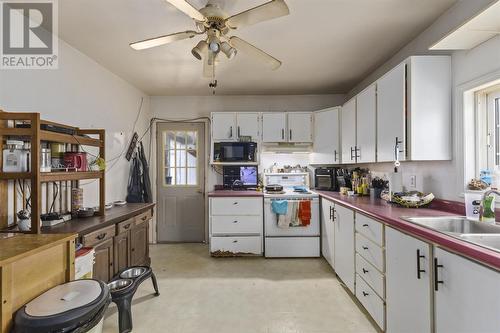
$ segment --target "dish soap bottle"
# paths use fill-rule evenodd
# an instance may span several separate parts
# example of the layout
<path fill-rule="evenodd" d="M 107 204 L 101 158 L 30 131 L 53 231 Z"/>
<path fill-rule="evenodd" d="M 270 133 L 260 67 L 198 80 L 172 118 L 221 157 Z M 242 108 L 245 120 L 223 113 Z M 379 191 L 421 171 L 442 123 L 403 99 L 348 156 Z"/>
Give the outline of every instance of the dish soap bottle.
<path fill-rule="evenodd" d="M 485 197 L 482 203 L 483 207 L 482 208 L 483 212 L 482 217 L 482 222 L 493 223 L 495 223 L 495 217 L 496 219 L 495 212 L 495 200 L 494 202 L 495 197 L 492 195 Z"/>

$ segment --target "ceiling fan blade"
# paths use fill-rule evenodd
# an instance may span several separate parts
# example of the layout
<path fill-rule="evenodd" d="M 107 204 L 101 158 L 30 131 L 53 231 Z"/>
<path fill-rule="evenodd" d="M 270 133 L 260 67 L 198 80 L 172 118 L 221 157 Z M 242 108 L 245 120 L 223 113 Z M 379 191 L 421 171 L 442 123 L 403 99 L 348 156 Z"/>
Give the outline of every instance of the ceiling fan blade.
<path fill-rule="evenodd" d="M 214 53 L 207 49 L 206 53 L 204 54 L 203 61 L 203 76 L 208 78 L 212 78 L 214 74 L 215 64 L 215 58 Z"/>
<path fill-rule="evenodd" d="M 252 45 L 238 37 L 234 36 L 229 39 L 229 43 L 238 50 L 243 52 L 257 60 L 262 62 L 273 70 L 278 69 L 281 65 L 281 61 L 275 58 L 258 48 Z"/>
<path fill-rule="evenodd" d="M 273 0 L 266 3 L 234 15 L 226 19 L 226 25 L 234 29 L 258 23 L 264 21 L 288 15 L 290 10 L 284 0 Z"/>
<path fill-rule="evenodd" d="M 176 41 L 194 37 L 199 33 L 195 31 L 183 31 L 185 32 L 180 32 L 172 34 L 157 37 L 136 42 L 130 44 L 131 47 L 136 50 L 142 50 L 170 43 Z"/>
<path fill-rule="evenodd" d="M 206 19 L 204 15 L 194 7 L 186 1 L 184 0 L 165 0 L 167 1 L 179 10 L 183 12 L 194 20 L 202 22 L 206 21 Z"/>

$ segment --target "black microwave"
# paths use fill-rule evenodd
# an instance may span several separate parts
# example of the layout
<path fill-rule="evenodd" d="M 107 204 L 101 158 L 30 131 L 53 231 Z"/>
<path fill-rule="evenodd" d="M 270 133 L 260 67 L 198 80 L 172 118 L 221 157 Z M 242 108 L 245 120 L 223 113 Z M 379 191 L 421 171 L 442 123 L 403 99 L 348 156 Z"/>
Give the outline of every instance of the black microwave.
<path fill-rule="evenodd" d="M 257 143 L 253 142 L 222 142 L 214 144 L 214 161 L 219 162 L 256 162 Z"/>

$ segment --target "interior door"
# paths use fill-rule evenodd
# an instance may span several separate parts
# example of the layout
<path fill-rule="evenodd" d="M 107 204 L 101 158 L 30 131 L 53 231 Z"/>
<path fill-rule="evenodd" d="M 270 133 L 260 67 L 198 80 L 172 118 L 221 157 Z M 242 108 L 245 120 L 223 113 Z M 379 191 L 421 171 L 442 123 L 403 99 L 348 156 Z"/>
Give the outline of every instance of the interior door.
<path fill-rule="evenodd" d="M 395 150 L 396 140 L 400 141 L 399 146 L 401 152 L 399 155 L 399 160 L 405 160 L 406 134 L 406 120 L 405 116 L 406 106 L 406 65 L 403 63 L 394 69 L 377 81 L 377 162 L 391 162 L 395 160 Z"/>
<path fill-rule="evenodd" d="M 356 163 L 356 152 L 354 151 L 356 147 L 356 98 L 354 98 L 349 101 L 343 105 L 341 113 L 341 133 L 342 141 L 341 139 L 342 151 L 342 163 L 345 164 Z"/>
<path fill-rule="evenodd" d="M 159 123 L 157 127 L 157 198 L 158 211 L 157 232 L 158 242 L 205 242 L 205 201 L 204 197 L 205 177 L 205 123 Z"/>
<path fill-rule="evenodd" d="M 314 113 L 314 138 L 313 153 L 311 156 L 311 163 L 316 164 L 338 164 L 340 161 L 340 135 L 339 112 L 339 107 L 326 110 L 320 111 Z"/>
<path fill-rule="evenodd" d="M 275 143 L 276 142 L 286 142 L 287 137 L 286 133 L 286 114 L 283 112 L 275 112 L 271 113 L 263 113 L 263 128 L 262 141 L 265 142 Z"/>
<path fill-rule="evenodd" d="M 358 148 L 358 154 L 357 163 L 371 163 L 376 161 L 376 85 L 372 84 L 357 96 L 356 115 L 357 120 L 356 127 L 356 144 Z"/>
<path fill-rule="evenodd" d="M 237 127 L 236 131 L 238 140 L 242 136 L 248 136 L 252 137 L 252 141 L 256 142 L 259 141 L 260 127 L 259 117 L 259 113 L 246 112 L 244 113 L 237 113 Z"/>
<path fill-rule="evenodd" d="M 386 301 L 387 333 L 397 333 L 401 332 L 414 333 L 428 333 L 432 331 L 431 305 L 432 301 L 431 278 L 431 268 L 430 245 L 413 237 L 404 234 L 391 228 L 386 228 Z"/>
<path fill-rule="evenodd" d="M 303 143 L 312 142 L 312 112 L 292 112 L 287 114 L 288 130 L 288 142 Z"/>

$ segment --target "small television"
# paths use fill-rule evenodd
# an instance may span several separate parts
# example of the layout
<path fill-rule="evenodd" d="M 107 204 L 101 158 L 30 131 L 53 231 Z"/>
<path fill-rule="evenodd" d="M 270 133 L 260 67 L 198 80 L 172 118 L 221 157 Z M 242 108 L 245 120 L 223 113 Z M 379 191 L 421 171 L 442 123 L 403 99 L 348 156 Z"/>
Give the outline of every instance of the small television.
<path fill-rule="evenodd" d="M 223 182 L 224 188 L 232 188 L 236 181 L 241 181 L 241 185 L 246 188 L 250 188 L 257 187 L 258 183 L 258 166 L 252 166 L 239 165 L 235 166 L 223 166 Z"/>

